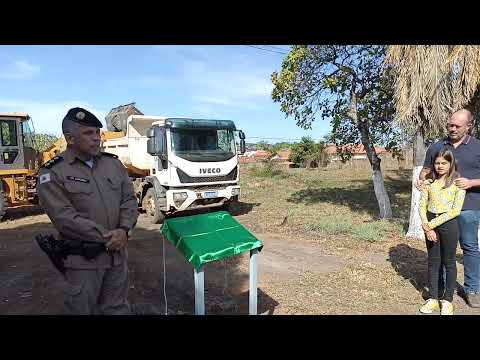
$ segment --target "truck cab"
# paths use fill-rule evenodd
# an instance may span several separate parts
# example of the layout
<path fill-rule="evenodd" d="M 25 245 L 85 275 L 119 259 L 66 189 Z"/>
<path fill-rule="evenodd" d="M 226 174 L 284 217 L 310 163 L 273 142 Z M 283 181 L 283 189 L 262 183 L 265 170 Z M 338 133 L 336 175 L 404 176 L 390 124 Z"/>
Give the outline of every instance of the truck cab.
<path fill-rule="evenodd" d="M 241 149 L 237 149 L 235 138 L 236 127 L 232 120 L 217 120 L 174 118 L 166 118 L 153 123 L 147 134 L 148 138 L 147 151 L 153 158 L 151 173 L 162 188 L 164 193 L 163 206 L 166 212 L 182 211 L 205 207 L 221 206 L 233 201 L 237 201 L 240 193 L 238 153 L 245 153 L 245 137 L 242 131 L 238 131 Z"/>
<path fill-rule="evenodd" d="M 104 150 L 115 154 L 127 169 L 132 180 L 139 204 L 146 212 L 153 223 L 161 223 L 166 214 L 208 207 L 227 207 L 231 203 L 238 200 L 240 194 L 238 153 L 245 153 L 245 135 L 241 130 L 237 130 L 232 120 L 220 120 L 136 115 L 129 115 L 125 122 L 125 130 L 114 138 L 108 133 L 102 146 Z M 236 143 L 236 134 L 241 141 Z"/>

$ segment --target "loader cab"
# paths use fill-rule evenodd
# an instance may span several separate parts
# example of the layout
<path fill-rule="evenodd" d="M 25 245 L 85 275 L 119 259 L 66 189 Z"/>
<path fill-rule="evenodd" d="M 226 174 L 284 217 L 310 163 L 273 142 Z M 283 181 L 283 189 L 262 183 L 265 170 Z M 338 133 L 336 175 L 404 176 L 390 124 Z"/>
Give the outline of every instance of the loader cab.
<path fill-rule="evenodd" d="M 34 142 L 31 119 L 29 115 L 24 113 L 0 113 L 0 170 L 34 170 L 36 167 L 36 152 L 34 148 Z"/>

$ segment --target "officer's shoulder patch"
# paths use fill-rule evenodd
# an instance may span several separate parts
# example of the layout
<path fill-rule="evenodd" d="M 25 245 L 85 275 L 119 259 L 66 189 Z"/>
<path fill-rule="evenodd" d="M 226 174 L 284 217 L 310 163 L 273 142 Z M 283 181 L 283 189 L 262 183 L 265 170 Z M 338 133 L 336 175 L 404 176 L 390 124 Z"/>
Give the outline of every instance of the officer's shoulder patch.
<path fill-rule="evenodd" d="M 112 158 L 118 159 L 118 156 L 114 154 L 106 152 L 102 152 L 101 154 L 109 157 L 114 157 Z"/>
<path fill-rule="evenodd" d="M 40 175 L 39 180 L 39 184 L 41 184 L 46 183 L 51 181 L 51 178 L 50 173 L 44 173 L 46 174 Z"/>
<path fill-rule="evenodd" d="M 62 161 L 63 161 L 63 157 L 61 156 L 55 156 L 50 160 L 43 164 L 42 167 L 50 169 L 52 167 Z"/>

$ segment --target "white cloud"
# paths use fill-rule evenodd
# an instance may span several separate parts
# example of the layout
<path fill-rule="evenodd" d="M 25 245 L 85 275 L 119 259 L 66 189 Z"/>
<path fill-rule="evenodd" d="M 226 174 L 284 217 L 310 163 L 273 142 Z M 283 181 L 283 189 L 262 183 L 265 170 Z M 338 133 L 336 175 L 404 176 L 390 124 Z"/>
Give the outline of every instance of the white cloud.
<path fill-rule="evenodd" d="M 96 108 L 87 102 L 81 101 L 70 100 L 63 102 L 57 102 L 45 103 L 36 101 L 0 98 L 0 108 L 5 112 L 26 112 L 31 116 L 36 132 L 39 133 L 43 132 L 57 134 L 57 135 L 61 134 L 61 123 L 63 118 L 69 109 L 73 107 L 81 107 L 85 108 L 94 114 L 105 125 L 105 117 L 108 111 Z"/>
<path fill-rule="evenodd" d="M 0 66 L 0 79 L 19 80 L 25 79 L 29 79 L 34 77 L 40 73 L 40 67 L 29 63 L 29 61 L 19 60 L 8 64 Z"/>

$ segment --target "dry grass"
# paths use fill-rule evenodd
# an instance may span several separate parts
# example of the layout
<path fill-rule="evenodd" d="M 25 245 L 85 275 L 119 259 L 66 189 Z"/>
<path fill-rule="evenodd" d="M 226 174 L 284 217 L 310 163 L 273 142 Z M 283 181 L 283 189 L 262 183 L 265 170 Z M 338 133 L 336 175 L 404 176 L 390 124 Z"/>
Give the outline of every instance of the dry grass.
<path fill-rule="evenodd" d="M 391 221 L 377 220 L 377 204 L 375 199 L 369 171 L 358 171 L 354 173 L 344 170 L 324 170 L 288 169 L 271 177 L 258 176 L 260 170 L 250 171 L 246 165 L 241 172 L 242 202 L 238 210 L 245 222 L 255 224 L 257 232 L 285 233 L 297 241 L 307 242 L 321 249 L 323 254 L 346 260 L 346 265 L 337 271 L 326 273 L 304 272 L 298 280 L 286 280 L 270 279 L 263 284 L 263 290 L 280 304 L 277 313 L 290 314 L 416 314 L 425 292 L 426 280 L 426 252 L 424 242 L 404 238 L 405 228 L 408 222 L 410 199 L 411 175 L 410 171 L 398 172 L 386 172 L 384 176 L 395 216 Z M 457 312 L 469 313 L 470 309 L 456 296 Z M 459 264 L 458 282 L 462 283 L 463 267 Z M 308 270 L 308 263 L 317 260 L 310 258 L 305 260 L 305 266 Z"/>
<path fill-rule="evenodd" d="M 399 173 L 387 173 L 386 184 L 389 189 L 395 218 L 390 221 L 377 220 L 378 209 L 369 172 L 363 171 L 354 173 L 344 170 L 324 171 L 320 170 L 290 169 L 284 170 L 273 177 L 258 176 L 259 168 L 244 166 L 241 173 L 242 202 L 255 206 L 252 211 L 258 226 L 267 231 L 305 233 L 312 234 L 345 235 L 369 241 L 381 241 L 393 236 L 401 234 L 408 217 L 410 180 L 403 175 L 399 178 Z"/>
<path fill-rule="evenodd" d="M 423 249 L 423 244 L 416 241 L 409 241 L 405 240 L 402 244 L 394 241 L 388 243 L 388 250 L 375 253 L 379 256 L 369 256 L 373 249 L 366 251 L 349 249 L 336 255 L 348 259 L 348 264 L 338 271 L 322 274 L 306 271 L 299 281 L 291 281 L 282 283 L 270 282 L 263 286 L 263 290 L 282 305 L 278 312 L 282 314 L 418 314 L 418 309 L 426 295 L 426 255 Z M 457 308 L 457 314 L 471 314 L 476 312 L 469 308 L 460 297 L 455 296 L 454 302 Z M 463 267 L 458 265 L 458 282 L 460 283 L 463 276 Z"/>

